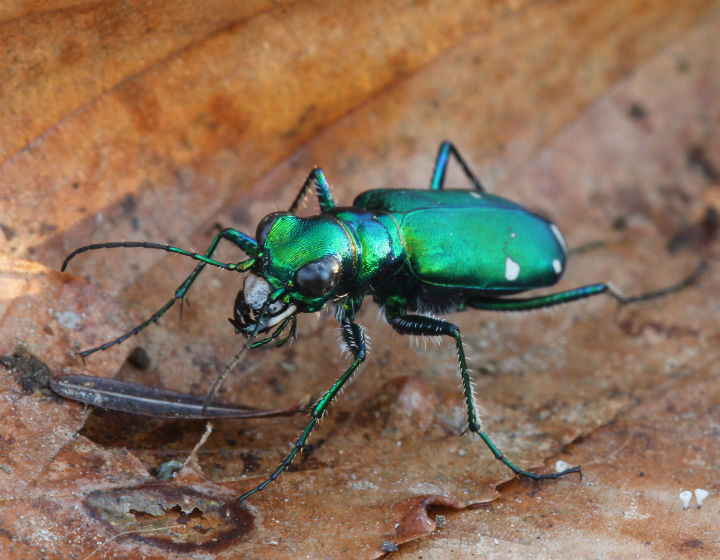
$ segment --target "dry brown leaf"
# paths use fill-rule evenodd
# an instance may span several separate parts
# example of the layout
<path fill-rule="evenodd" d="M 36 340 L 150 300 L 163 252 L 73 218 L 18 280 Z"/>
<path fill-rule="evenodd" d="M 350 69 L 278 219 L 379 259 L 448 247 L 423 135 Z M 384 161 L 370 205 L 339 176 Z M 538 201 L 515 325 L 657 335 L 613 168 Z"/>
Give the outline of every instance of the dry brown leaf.
<path fill-rule="evenodd" d="M 7 4 L 0 12 L 0 35 L 7 57 L 0 69 L 0 228 L 4 237 L 0 275 L 0 350 L 10 367 L 0 367 L 3 421 L 0 431 L 0 557 L 18 558 L 170 558 L 204 554 L 230 558 L 377 558 L 399 545 L 398 558 L 545 557 L 717 557 L 717 533 L 718 310 L 715 264 L 720 156 L 720 58 L 714 46 L 720 23 L 714 2 L 527 2 L 332 3 L 186 3 L 134 5 L 71 2 Z M 53 271 L 72 248 L 89 242 L 148 239 L 202 249 L 210 242 L 216 222 L 252 231 L 264 213 L 288 206 L 311 166 L 322 164 L 342 204 L 367 187 L 427 185 L 437 144 L 446 137 L 454 141 L 492 191 L 552 215 L 573 247 L 603 239 L 607 247 L 572 257 L 562 288 L 608 279 L 630 294 L 672 283 L 705 258 L 712 266 L 697 287 L 663 300 L 617 311 L 611 301 L 597 301 L 529 315 L 462 314 L 455 316 L 475 370 L 486 429 L 509 458 L 522 465 L 552 471 L 556 459 L 583 464 L 585 477 L 538 485 L 514 481 L 485 448 L 462 430 L 464 410 L 452 343 L 417 349 L 379 320 L 369 300 L 359 318 L 374 341 L 369 361 L 311 439 L 311 448 L 275 483 L 240 507 L 232 499 L 271 473 L 304 425 L 303 418 L 219 422 L 191 466 L 169 483 L 153 477 L 162 462 L 186 458 L 204 432 L 203 422 L 154 420 L 106 412 L 90 413 L 32 386 L 45 365 L 53 373 L 84 372 L 203 394 L 240 343 L 226 320 L 240 282 L 233 274 L 207 271 L 193 289 L 181 322 L 175 309 L 129 344 L 89 356 L 86 370 L 73 352 L 107 341 L 143 319 L 169 299 L 193 263 L 150 251 L 105 251 L 79 256 L 66 275 Z M 334 320 L 302 317 L 299 340 L 289 348 L 257 350 L 223 386 L 223 399 L 266 408 L 281 408 L 321 394 L 347 365 L 336 349 Z M 699 486 L 711 492 L 704 507 L 684 511 L 676 495 Z M 151 365 L 141 370 L 124 360 L 135 344 L 145 348 Z M 225 247 L 219 257 L 237 261 L 237 252 Z M 431 537 L 434 526 L 438 512 L 446 524 Z M 455 170 L 448 181 L 464 184 Z"/>

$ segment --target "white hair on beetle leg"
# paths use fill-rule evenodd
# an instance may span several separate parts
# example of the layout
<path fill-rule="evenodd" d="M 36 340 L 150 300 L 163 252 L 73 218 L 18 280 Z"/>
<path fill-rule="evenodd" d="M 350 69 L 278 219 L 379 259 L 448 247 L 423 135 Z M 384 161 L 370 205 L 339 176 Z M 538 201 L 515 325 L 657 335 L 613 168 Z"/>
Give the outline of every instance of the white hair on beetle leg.
<path fill-rule="evenodd" d="M 476 397 L 476 383 L 471 378 L 470 383 L 470 398 L 475 415 L 475 419 L 480 429 L 482 429 L 482 419 L 480 415 L 479 409 Z"/>
<path fill-rule="evenodd" d="M 339 348 L 343 356 L 349 356 L 351 353 L 350 348 L 345 339 L 343 335 L 343 330 L 341 326 L 338 330 L 338 334 L 336 338 Z"/>
<path fill-rule="evenodd" d="M 341 323 L 345 315 L 344 307 L 347 300 L 347 298 L 339 298 L 332 303 L 334 304 L 333 308 L 328 307 L 329 312 L 333 314 L 336 320 Z"/>
<path fill-rule="evenodd" d="M 378 308 L 376 320 L 382 320 L 387 324 L 388 324 L 385 306 L 380 305 L 376 307 Z"/>
<path fill-rule="evenodd" d="M 366 333 L 366 328 L 362 325 L 356 323 L 342 324 L 338 330 L 337 342 L 343 355 L 351 357 L 354 360 L 356 356 L 356 351 L 359 352 L 359 348 L 352 342 L 347 342 L 353 340 L 352 324 L 356 324 L 360 331 L 360 337 L 364 345 L 366 354 L 371 350 L 371 338 Z"/>
<path fill-rule="evenodd" d="M 466 389 L 462 379 L 461 380 L 461 388 L 463 393 L 470 402 L 472 410 L 474 411 L 476 421 L 482 430 L 482 421 L 479 415 L 479 409 L 476 397 L 476 383 L 472 376 L 472 371 L 468 366 L 468 362 L 470 361 L 469 356 L 465 355 L 465 371 L 467 375 L 469 387 L 469 394 L 466 393 Z M 460 348 L 456 346 L 456 351 L 458 358 L 458 365 L 460 365 Z M 464 352 L 464 345 L 463 350 Z"/>

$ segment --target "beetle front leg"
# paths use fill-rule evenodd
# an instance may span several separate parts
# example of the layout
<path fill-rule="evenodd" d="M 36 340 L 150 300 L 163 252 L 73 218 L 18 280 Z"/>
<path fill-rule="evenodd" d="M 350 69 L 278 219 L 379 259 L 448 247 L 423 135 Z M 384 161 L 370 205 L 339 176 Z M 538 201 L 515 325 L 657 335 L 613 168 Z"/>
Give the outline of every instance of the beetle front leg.
<path fill-rule="evenodd" d="M 321 168 L 316 168 L 312 170 L 303 184 L 296 198 L 291 205 L 288 211 L 293 215 L 306 195 L 307 191 L 311 184 L 315 185 L 319 206 L 322 212 L 326 212 L 336 206 L 331 194 L 329 185 Z"/>
<path fill-rule="evenodd" d="M 353 363 L 313 407 L 310 413 L 311 419 L 293 446 L 290 452 L 272 474 L 264 481 L 253 489 L 243 494 L 237 499 L 242 502 L 252 495 L 263 490 L 269 484 L 275 480 L 292 462 L 299 451 L 305 444 L 310 434 L 331 403 L 366 357 L 366 348 L 365 337 L 362 327 L 347 318 L 342 321 L 341 336 L 347 348 L 352 354 L 354 358 Z"/>
<path fill-rule="evenodd" d="M 459 328 L 455 325 L 442 320 L 420 315 L 402 315 L 400 316 L 389 317 L 389 322 L 396 331 L 401 334 L 427 335 L 431 336 L 444 335 L 453 337 L 456 343 L 459 364 L 466 404 L 469 430 L 479 435 L 494 456 L 509 468 L 517 475 L 531 478 L 535 480 L 548 479 L 555 479 L 575 472 L 582 476 L 580 467 L 576 466 L 557 473 L 545 474 L 539 474 L 520 469 L 505 457 L 486 434 L 482 431 L 478 417 L 474 394 L 466 363 L 465 355 Z"/>
<path fill-rule="evenodd" d="M 276 340 L 276 347 L 280 347 L 284 345 L 288 342 L 295 336 L 297 321 L 297 317 L 293 315 L 293 316 L 286 318 L 274 332 L 270 336 L 258 341 L 253 342 L 251 345 L 251 350 L 265 345 Z M 290 323 L 290 331 L 286 336 L 279 338 L 288 325 Z"/>
<path fill-rule="evenodd" d="M 460 165 L 463 171 L 477 191 L 486 192 L 486 190 L 479 179 L 475 176 L 454 145 L 448 141 L 443 141 L 440 146 L 436 160 L 434 169 L 430 185 L 430 190 L 438 190 L 443 189 L 446 171 L 450 156 L 453 155 Z"/>
<path fill-rule="evenodd" d="M 79 352 L 83 361 L 89 355 L 101 350 L 105 350 L 124 341 L 132 336 L 137 334 L 153 323 L 158 321 L 179 299 L 181 303 L 181 316 L 182 314 L 182 305 L 189 290 L 194 282 L 208 263 L 201 262 L 180 285 L 171 299 L 147 319 L 140 324 L 116 338 L 101 345 Z M 236 229 L 226 228 L 220 232 L 214 237 L 204 255 L 207 259 L 212 257 L 219 243 L 223 239 L 231 241 L 250 257 L 254 259 L 257 255 L 257 244 L 254 239 Z M 76 251 L 68 257 L 63 265 L 64 270 L 70 258 L 80 251 Z M 176 248 L 170 247 L 171 252 Z"/>

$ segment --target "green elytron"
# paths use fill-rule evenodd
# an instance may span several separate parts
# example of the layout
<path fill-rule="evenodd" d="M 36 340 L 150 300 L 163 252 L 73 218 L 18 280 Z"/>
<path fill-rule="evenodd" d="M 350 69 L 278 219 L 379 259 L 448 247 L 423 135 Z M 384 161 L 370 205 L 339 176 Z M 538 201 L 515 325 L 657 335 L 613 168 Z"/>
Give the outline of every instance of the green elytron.
<path fill-rule="evenodd" d="M 62 270 L 76 254 L 93 249 L 123 247 L 155 248 L 188 256 L 200 262 L 178 289 L 172 299 L 146 321 L 115 340 L 81 353 L 83 357 L 123 341 L 162 316 L 176 301 L 184 299 L 196 278 L 206 265 L 247 273 L 242 290 L 237 294 L 231 324 L 249 340 L 217 380 L 204 404 L 209 405 L 220 382 L 248 349 L 270 343 L 283 346 L 295 333 L 297 314 L 315 312 L 333 303 L 343 343 L 354 361 L 311 409 L 309 422 L 284 460 L 264 482 L 237 498 L 241 501 L 266 487 L 288 467 L 332 401 L 367 356 L 364 330 L 354 320 L 365 297 L 371 294 L 392 327 L 400 334 L 449 336 L 455 341 L 467 409 L 468 429 L 478 435 L 497 458 L 518 475 L 538 479 L 552 479 L 581 471 L 577 466 L 556 473 L 538 474 L 521 469 L 508 460 L 481 429 L 459 328 L 433 314 L 469 309 L 509 311 L 538 309 L 604 293 L 610 294 L 621 304 L 657 297 L 677 290 L 693 282 L 700 270 L 679 284 L 660 291 L 631 298 L 622 297 L 603 282 L 553 294 L 527 298 L 507 297 L 520 292 L 556 284 L 566 267 L 566 245 L 556 225 L 507 200 L 488 194 L 452 144 L 444 141 L 440 148 L 428 190 L 380 189 L 361 193 L 350 207 L 336 207 L 322 169 L 313 169 L 288 211 L 270 214 L 259 222 L 255 238 L 231 228 L 219 232 L 203 255 L 165 245 L 141 242 L 104 243 L 82 247 L 67 256 Z M 470 190 L 444 190 L 444 179 L 450 156 L 455 157 L 474 188 Z M 211 258 L 221 238 L 234 242 L 249 258 L 238 263 L 224 263 Z M 294 212 L 314 184 L 321 212 L 313 217 L 298 217 Z"/>

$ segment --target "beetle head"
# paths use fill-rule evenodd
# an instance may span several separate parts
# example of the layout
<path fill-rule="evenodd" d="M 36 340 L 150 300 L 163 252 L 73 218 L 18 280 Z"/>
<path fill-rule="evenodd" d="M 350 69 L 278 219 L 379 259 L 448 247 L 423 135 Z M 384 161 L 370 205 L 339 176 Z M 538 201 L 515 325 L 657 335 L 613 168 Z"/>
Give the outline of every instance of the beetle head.
<path fill-rule="evenodd" d="M 235 327 L 236 331 L 247 336 L 255 332 L 256 328 L 258 333 L 265 332 L 271 329 L 289 317 L 297 313 L 297 307 L 289 302 L 280 300 L 272 301 L 271 295 L 273 291 L 272 287 L 264 278 L 253 273 L 249 273 L 245 279 L 243 287 L 237 294 L 234 305 L 233 317 L 229 319 L 231 324 Z"/>
<path fill-rule="evenodd" d="M 257 228 L 258 257 L 246 279 L 242 290 L 238 293 L 231 322 L 240 333 L 251 334 L 259 321 L 263 322 L 257 332 L 267 331 L 294 314 L 319 311 L 330 301 L 340 296 L 346 288 L 345 283 L 351 276 L 355 251 L 348 232 L 334 217 L 326 214 L 305 218 L 278 211 L 263 218 Z"/>

